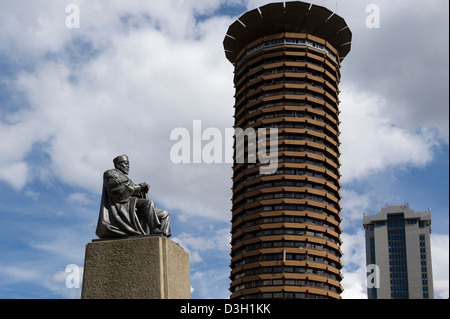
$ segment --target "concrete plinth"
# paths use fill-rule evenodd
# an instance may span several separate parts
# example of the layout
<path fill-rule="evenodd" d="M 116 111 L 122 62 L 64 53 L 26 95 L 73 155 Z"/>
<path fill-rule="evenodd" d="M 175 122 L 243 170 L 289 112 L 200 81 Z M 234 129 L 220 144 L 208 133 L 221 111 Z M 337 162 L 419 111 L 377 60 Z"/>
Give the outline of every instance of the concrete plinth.
<path fill-rule="evenodd" d="M 191 298 L 190 289 L 189 255 L 184 249 L 166 237 L 154 236 L 142 236 L 108 240 L 101 240 L 90 242 L 86 246 L 81 299 L 187 299 Z"/>

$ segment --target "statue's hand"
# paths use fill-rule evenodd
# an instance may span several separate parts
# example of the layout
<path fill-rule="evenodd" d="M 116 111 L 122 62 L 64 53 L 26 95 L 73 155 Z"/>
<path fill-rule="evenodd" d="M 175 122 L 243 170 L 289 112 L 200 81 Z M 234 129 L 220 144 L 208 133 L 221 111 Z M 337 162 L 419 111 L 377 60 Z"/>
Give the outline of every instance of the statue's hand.
<path fill-rule="evenodd" d="M 141 183 L 139 184 L 141 187 L 141 191 L 145 193 L 148 193 L 149 189 L 150 188 L 148 184 L 144 182 L 145 183 Z"/>

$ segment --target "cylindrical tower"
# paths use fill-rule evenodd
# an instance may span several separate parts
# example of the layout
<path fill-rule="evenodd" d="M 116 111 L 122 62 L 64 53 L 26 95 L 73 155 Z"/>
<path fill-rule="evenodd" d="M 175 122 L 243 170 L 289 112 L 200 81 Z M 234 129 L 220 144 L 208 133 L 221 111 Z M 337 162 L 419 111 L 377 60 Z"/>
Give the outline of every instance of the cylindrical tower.
<path fill-rule="evenodd" d="M 234 75 L 235 95 L 235 129 L 267 129 L 267 141 L 277 147 L 277 168 L 269 174 L 259 169 L 267 162 L 249 160 L 249 156 L 256 153 L 256 146 L 250 142 L 244 147 L 245 161 L 237 161 L 236 151 L 242 148 L 242 142 L 236 135 L 233 173 L 231 275 L 231 298 L 340 298 L 342 274 L 341 249 L 339 161 L 339 99 L 340 63 L 350 50 L 351 32 L 342 18 L 323 7 L 300 2 L 271 3 L 246 13 L 230 26 L 224 40 L 225 55 L 235 67 Z M 276 139 L 268 134 L 270 128 L 277 130 Z"/>

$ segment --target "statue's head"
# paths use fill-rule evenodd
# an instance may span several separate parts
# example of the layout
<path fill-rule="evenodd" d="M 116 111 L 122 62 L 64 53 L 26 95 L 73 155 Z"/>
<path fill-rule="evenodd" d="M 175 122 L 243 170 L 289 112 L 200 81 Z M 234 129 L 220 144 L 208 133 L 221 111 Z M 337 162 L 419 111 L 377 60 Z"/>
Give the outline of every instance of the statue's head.
<path fill-rule="evenodd" d="M 129 161 L 127 156 L 125 155 L 120 155 L 122 156 L 117 156 L 113 161 L 115 168 L 119 170 L 125 174 L 128 174 L 129 170 Z"/>

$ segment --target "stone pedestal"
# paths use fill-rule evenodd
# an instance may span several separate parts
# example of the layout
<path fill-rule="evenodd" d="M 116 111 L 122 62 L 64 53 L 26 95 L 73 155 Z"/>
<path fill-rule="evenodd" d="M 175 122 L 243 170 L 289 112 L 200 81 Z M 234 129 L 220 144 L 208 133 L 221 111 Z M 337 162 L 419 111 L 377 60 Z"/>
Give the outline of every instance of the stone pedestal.
<path fill-rule="evenodd" d="M 117 239 L 105 240 L 98 240 L 87 244 L 85 258 L 81 299 L 187 299 L 191 297 L 190 288 L 189 255 L 184 249 L 166 237 L 154 236 L 140 236 Z"/>

